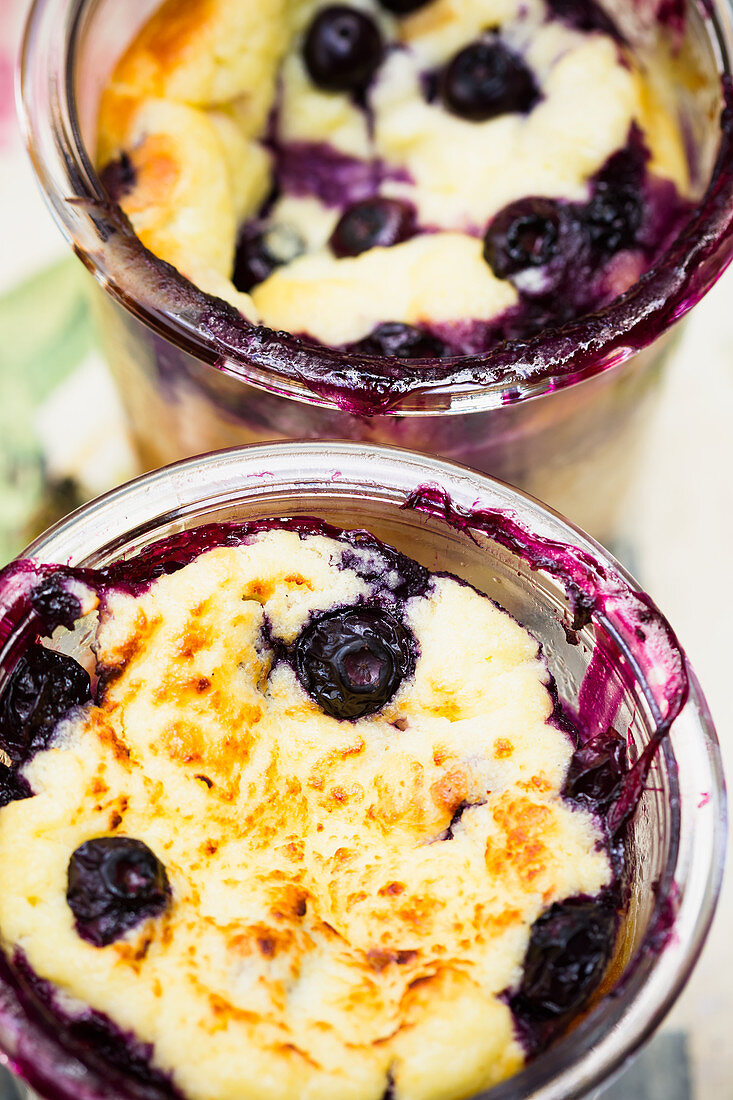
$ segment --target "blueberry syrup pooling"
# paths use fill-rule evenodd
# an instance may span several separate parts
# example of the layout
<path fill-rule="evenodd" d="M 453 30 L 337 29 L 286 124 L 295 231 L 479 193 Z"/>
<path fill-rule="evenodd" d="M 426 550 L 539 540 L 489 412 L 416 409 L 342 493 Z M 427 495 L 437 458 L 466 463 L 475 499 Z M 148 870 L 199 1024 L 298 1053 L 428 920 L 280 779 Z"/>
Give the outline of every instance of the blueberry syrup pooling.
<path fill-rule="evenodd" d="M 146 919 L 160 916 L 170 903 L 171 891 L 165 868 L 151 850 L 142 841 L 122 836 L 110 836 L 88 840 L 71 855 L 68 872 L 67 902 L 74 915 L 78 934 L 96 947 L 105 947 Z"/>
<path fill-rule="evenodd" d="M 363 607 L 333 612 L 317 619 L 307 627 L 296 643 L 294 655 L 295 668 L 301 683 L 325 713 L 339 719 L 356 719 L 379 711 L 393 696 L 404 679 L 412 673 L 414 666 L 413 643 L 404 627 L 389 613 L 376 608 Z"/>

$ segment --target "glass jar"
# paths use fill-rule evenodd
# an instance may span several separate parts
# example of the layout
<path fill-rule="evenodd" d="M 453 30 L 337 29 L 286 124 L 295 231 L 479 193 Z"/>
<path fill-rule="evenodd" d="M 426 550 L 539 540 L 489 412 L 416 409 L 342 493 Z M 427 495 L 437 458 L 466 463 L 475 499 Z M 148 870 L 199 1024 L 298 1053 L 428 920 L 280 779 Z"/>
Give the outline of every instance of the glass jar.
<path fill-rule="evenodd" d="M 218 447 L 285 438 L 337 438 L 399 445 L 454 459 L 508 481 L 540 497 L 601 538 L 610 538 L 650 415 L 675 322 L 704 295 L 728 264 L 733 246 L 733 158 L 728 98 L 733 25 L 727 0 L 688 5 L 684 37 L 670 55 L 649 8 L 616 0 L 618 24 L 651 65 L 658 49 L 671 67 L 680 124 L 693 163 L 699 204 L 678 241 L 636 287 L 597 314 L 524 342 L 512 341 L 483 356 L 412 364 L 393 360 L 365 359 L 330 349 L 307 348 L 293 337 L 240 324 L 222 328 L 199 293 L 172 271 L 162 278 L 113 207 L 106 203 L 93 164 L 97 108 L 103 86 L 120 53 L 156 5 L 149 0 L 36 0 L 28 23 L 21 72 L 22 110 L 30 153 L 43 190 L 59 226 L 100 287 L 95 296 L 102 345 L 120 389 L 134 437 L 146 469 Z"/>
<path fill-rule="evenodd" d="M 712 917 L 722 877 L 725 840 L 725 797 L 718 745 L 703 695 L 668 625 L 621 567 L 593 540 L 521 492 L 464 468 L 397 449 L 351 444 L 290 443 L 252 446 L 193 459 L 143 477 L 82 508 L 33 543 L 25 553 L 36 564 L 46 562 L 101 567 L 133 555 L 150 544 L 205 523 L 313 515 L 343 527 L 367 529 L 434 570 L 449 570 L 494 598 L 538 638 L 564 704 L 581 715 L 588 737 L 613 727 L 627 732 L 631 759 L 652 761 L 648 773 L 637 772 L 640 799 L 626 827 L 629 897 L 611 966 L 595 1003 L 573 1029 L 511 1079 L 483 1095 L 490 1100 L 574 1100 L 592 1095 L 645 1041 L 677 998 L 698 956 Z M 2 970 L 0 985 L 0 1046 L 15 1069 L 47 1100 L 112 1100 L 103 1080 L 60 1050 L 50 1027 L 33 1018 Z M 23 588 L 31 575 L 12 565 L 0 579 L 0 666 L 27 623 Z M 77 655 L 89 638 L 83 626 L 53 643 Z"/>

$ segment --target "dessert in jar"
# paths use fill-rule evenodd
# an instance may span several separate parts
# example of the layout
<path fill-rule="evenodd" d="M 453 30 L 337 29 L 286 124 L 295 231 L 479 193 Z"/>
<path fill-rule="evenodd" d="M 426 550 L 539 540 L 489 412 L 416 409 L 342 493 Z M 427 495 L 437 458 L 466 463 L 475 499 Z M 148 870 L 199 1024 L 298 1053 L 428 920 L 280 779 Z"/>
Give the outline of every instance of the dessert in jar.
<path fill-rule="evenodd" d="M 364 355 L 423 360 L 488 352 L 507 339 L 523 338 L 601 308 L 630 288 L 659 259 L 691 214 L 693 188 L 674 96 L 659 70 L 642 65 L 610 18 L 593 3 L 554 4 L 546 0 L 438 0 L 344 3 L 232 0 L 182 5 L 171 0 L 144 26 L 116 68 L 101 101 L 97 160 L 107 192 L 123 208 L 143 244 L 206 292 L 230 302 L 249 322 Z"/>
<path fill-rule="evenodd" d="M 343 6 L 307 3 L 147 5 L 85 1 L 70 20 L 69 0 L 50 0 L 33 11 L 24 55 L 23 86 L 30 145 L 39 176 L 62 227 L 106 293 L 97 295 L 100 330 L 144 462 L 150 467 L 218 446 L 277 438 L 347 438 L 396 443 L 459 460 L 524 487 L 597 533 L 611 535 L 675 322 L 706 292 L 728 263 L 732 204 L 727 96 L 728 12 L 650 6 L 432 1 L 408 11 L 373 0 Z"/>
<path fill-rule="evenodd" d="M 412 479 L 428 460 L 338 447 L 335 454 L 302 452 L 296 480 L 289 448 L 220 456 L 161 474 L 119 492 L 117 531 L 105 501 L 89 507 L 87 523 L 110 547 L 61 566 L 32 555 L 3 572 L 2 797 L 0 811 L 0 1039 L 17 1067 L 43 1096 L 97 1096 L 98 1080 L 121 1097 L 238 1098 L 244 1096 L 464 1097 L 511 1080 L 528 1097 L 527 1073 L 558 1077 L 553 1058 L 568 1040 L 598 1046 L 619 1035 L 603 1012 L 623 1012 L 629 986 L 654 957 L 659 970 L 687 939 L 686 884 L 662 875 L 655 894 L 647 881 L 670 824 L 643 842 L 648 815 L 675 813 L 679 793 L 669 754 L 695 688 L 673 634 L 649 600 L 583 546 L 559 541 L 500 504 L 523 502 L 508 489 L 467 509 L 448 489 L 471 490 L 461 470 L 424 487 Z M 362 493 L 370 526 L 393 526 L 430 567 L 362 529 L 344 529 L 307 514 L 303 486 L 334 521 L 379 460 L 385 488 Z M 168 536 L 144 511 L 199 493 L 199 515 Z M 710 787 L 711 808 L 694 814 L 699 840 L 707 844 L 719 791 Z M 476 586 L 481 567 L 494 595 L 535 626 L 536 635 Z M 537 597 L 554 577 L 568 605 Z M 457 578 L 443 569 L 470 547 Z M 649 939 L 638 958 L 634 940 L 643 928 Z M 224 485 L 239 503 L 224 504 Z"/>

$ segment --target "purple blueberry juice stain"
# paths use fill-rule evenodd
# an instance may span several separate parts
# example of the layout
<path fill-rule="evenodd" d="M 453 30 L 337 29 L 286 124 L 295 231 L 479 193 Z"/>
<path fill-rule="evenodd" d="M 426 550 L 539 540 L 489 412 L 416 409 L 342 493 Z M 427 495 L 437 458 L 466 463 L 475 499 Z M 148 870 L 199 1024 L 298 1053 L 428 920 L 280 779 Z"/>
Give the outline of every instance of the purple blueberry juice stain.
<path fill-rule="evenodd" d="M 487 536 L 535 569 L 550 574 L 562 584 L 571 606 L 567 631 L 578 645 L 580 631 L 594 625 L 597 644 L 580 689 L 577 709 L 565 706 L 551 682 L 556 704 L 552 720 L 576 745 L 562 796 L 595 815 L 604 828 L 614 878 L 599 898 L 571 898 L 550 908 L 534 923 L 521 982 L 503 995 L 515 1015 L 517 1033 L 529 1055 L 542 1050 L 566 1029 L 570 1019 L 587 1004 L 607 968 L 625 895 L 624 826 L 638 805 L 657 751 L 688 697 L 687 665 L 673 632 L 648 598 L 584 550 L 532 534 L 509 513 L 477 507 L 463 512 L 438 487 L 420 486 L 402 507 L 428 514 L 472 538 Z M 405 600 L 429 593 L 433 573 L 364 531 L 342 531 L 311 516 L 203 526 L 156 542 L 128 560 L 98 570 L 17 562 L 0 572 L 0 636 L 7 641 L 18 630 L 26 651 L 51 624 L 71 617 L 76 591 L 84 584 L 103 601 L 114 591 L 142 594 L 156 578 L 176 572 L 203 553 L 216 547 L 244 545 L 260 532 L 278 530 L 337 538 L 346 545 L 342 564 L 382 588 L 380 599 L 311 618 L 292 647 L 285 647 L 264 630 L 262 644 L 293 664 L 307 691 L 321 706 L 335 679 L 348 681 L 358 708 L 346 718 L 377 711 L 412 671 L 417 653 L 400 620 Z M 0 1015 L 9 1019 L 20 1044 L 46 1055 L 49 1066 L 73 1056 L 82 1060 L 93 1080 L 100 1067 L 109 1064 L 125 1083 L 119 1095 L 132 1100 L 155 1100 L 175 1094 L 150 1064 L 152 1050 L 89 1009 L 81 1024 L 53 1002 L 51 986 L 0 957 Z M 130 896 L 119 898 L 95 864 L 68 887 L 76 890 L 82 934 L 94 942 L 111 942 L 140 919 L 162 914 L 171 896 L 165 873 L 152 853 L 145 876 L 132 874 Z M 616 725 L 624 689 L 640 679 L 657 729 L 636 761 Z M 658 913 L 653 931 L 653 950 L 661 951 L 673 932 L 675 903 L 670 900 Z M 470 803 L 461 803 L 441 841 L 450 841 Z M 28 1062 L 15 1057 L 22 1074 L 40 1072 Z M 55 1048 L 54 1029 L 60 1022 L 64 1052 Z M 59 1085 L 57 1096 L 77 1100 L 77 1093 Z M 25 654 L 10 646 L 16 669 Z M 100 919 L 107 922 L 101 936 L 96 935 Z M 15 797 L 33 797 L 29 789 Z M 155 913 L 144 910 L 150 900 Z"/>
<path fill-rule="evenodd" d="M 365 160 L 345 154 L 324 142 L 279 142 L 271 146 L 275 156 L 275 176 L 280 194 L 302 198 L 307 197 L 317 198 L 326 206 L 342 210 L 352 204 L 374 197 L 385 182 L 412 182 L 408 172 L 402 169 L 390 167 L 378 158 Z"/>

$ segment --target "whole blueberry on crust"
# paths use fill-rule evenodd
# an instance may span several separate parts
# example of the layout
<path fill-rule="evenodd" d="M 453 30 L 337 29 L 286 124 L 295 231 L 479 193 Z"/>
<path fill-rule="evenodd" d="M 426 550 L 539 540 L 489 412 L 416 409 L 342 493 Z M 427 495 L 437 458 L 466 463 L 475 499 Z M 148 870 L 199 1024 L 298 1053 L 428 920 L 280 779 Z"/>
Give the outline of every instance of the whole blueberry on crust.
<path fill-rule="evenodd" d="M 371 334 L 351 347 L 351 350 L 364 355 L 405 359 L 437 358 L 445 355 L 447 350 L 441 341 L 418 328 L 399 322 L 385 322 L 376 327 Z"/>
<path fill-rule="evenodd" d="M 39 644 L 34 644 L 22 655 L 11 675 L 0 701 L 0 746 L 14 762 L 23 762 L 35 751 L 47 746 L 58 723 L 73 707 L 88 702 L 91 697 L 90 679 L 88 673 L 71 657 L 51 650 Z"/>
<path fill-rule="evenodd" d="M 353 257 L 375 247 L 390 247 L 411 237 L 415 232 L 415 211 L 413 205 L 394 199 L 376 197 L 355 203 L 348 207 L 337 223 L 329 242 L 333 253 L 338 257 Z"/>
<path fill-rule="evenodd" d="M 134 838 L 116 836 L 91 839 L 75 850 L 70 859 L 68 871 L 67 902 L 74 915 L 76 929 L 80 937 L 98 947 L 107 946 L 143 920 L 161 915 L 170 903 L 171 891 L 165 868 L 148 846 Z"/>
<path fill-rule="evenodd" d="M 304 61 L 309 75 L 318 88 L 332 92 L 362 92 L 383 60 L 384 48 L 381 33 L 375 21 L 363 11 L 344 5 L 332 5 L 319 11 L 307 30 L 303 50 Z"/>
<path fill-rule="evenodd" d="M 327 715 L 340 719 L 354 719 L 377 712 L 392 698 L 404 679 L 414 671 L 413 648 L 409 634 L 393 615 L 379 608 L 357 607 L 327 613 L 308 625 L 296 642 L 294 656 L 296 674 L 305 690 Z"/>
<path fill-rule="evenodd" d="M 602 978 L 611 956 L 614 940 L 616 918 L 613 906 L 602 901 L 577 898 L 555 904 L 533 924 L 520 988 L 512 1000 L 512 1009 L 524 1019 L 541 1021 L 570 1015 L 579 1011 Z"/>
<path fill-rule="evenodd" d="M 554 200 L 538 197 L 530 197 L 513 202 L 502 209 L 492 220 L 485 234 L 483 255 L 497 278 L 506 279 L 530 268 L 544 266 L 551 262 L 557 253 L 561 227 L 561 210 Z"/>
<path fill-rule="evenodd" d="M 527 113 L 538 99 L 538 91 L 533 75 L 518 55 L 497 39 L 482 39 L 467 46 L 456 55 L 444 70 L 440 84 L 441 97 L 444 105 L 450 112 L 464 119 L 476 122 L 485 121 L 507 113 Z"/>

